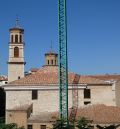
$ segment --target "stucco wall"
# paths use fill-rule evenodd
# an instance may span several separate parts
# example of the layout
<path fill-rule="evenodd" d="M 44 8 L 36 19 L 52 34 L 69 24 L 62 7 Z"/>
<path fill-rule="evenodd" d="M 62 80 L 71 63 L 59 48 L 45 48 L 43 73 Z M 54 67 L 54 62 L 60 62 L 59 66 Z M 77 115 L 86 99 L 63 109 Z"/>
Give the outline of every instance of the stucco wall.
<path fill-rule="evenodd" d="M 33 127 L 33 129 L 41 129 L 41 125 L 46 125 L 46 129 L 52 129 L 53 126 L 52 123 L 46 123 L 42 122 L 44 123 L 28 123 L 28 125 L 32 125 Z"/>
<path fill-rule="evenodd" d="M 12 123 L 17 123 L 17 126 L 20 127 L 24 126 L 25 129 L 27 129 L 27 113 L 23 111 L 6 111 L 6 122 L 7 124 Z"/>
<path fill-rule="evenodd" d="M 16 80 L 18 80 L 18 77 L 22 78 L 23 76 L 24 78 L 24 64 L 9 64 L 8 67 L 8 81 L 10 82 Z"/>
<path fill-rule="evenodd" d="M 110 85 L 106 86 L 89 86 L 87 87 L 91 89 L 91 103 L 94 104 L 104 104 L 110 106 L 115 106 L 116 105 L 115 102 L 115 90 L 112 89 L 112 86 L 108 86 Z"/>
<path fill-rule="evenodd" d="M 17 106 L 19 106 L 27 104 L 31 104 L 31 91 L 6 91 L 6 109 L 11 109 Z"/>
<path fill-rule="evenodd" d="M 120 106 L 120 81 L 116 82 L 115 90 L 116 100 L 116 105 L 119 106 Z"/>
<path fill-rule="evenodd" d="M 38 114 L 38 113 L 47 111 L 49 112 L 58 111 L 59 109 L 59 94 L 58 90 L 39 90 L 38 93 L 38 99 L 36 100 L 32 100 L 32 90 L 23 91 L 21 90 L 19 91 L 6 91 L 6 109 L 11 109 L 17 106 L 26 105 L 24 104 L 29 104 L 33 103 L 33 112 L 34 114 Z M 111 86 L 89 86 L 87 87 L 91 89 L 91 99 L 87 99 L 87 100 L 91 101 L 92 104 L 100 104 L 111 105 L 115 105 L 115 94 L 114 96 L 115 91 L 114 90 L 113 91 Z M 87 101 L 84 98 L 83 89 L 80 89 L 78 92 L 78 106 L 84 106 L 84 101 Z M 69 109 L 72 105 L 72 90 L 69 90 Z"/>

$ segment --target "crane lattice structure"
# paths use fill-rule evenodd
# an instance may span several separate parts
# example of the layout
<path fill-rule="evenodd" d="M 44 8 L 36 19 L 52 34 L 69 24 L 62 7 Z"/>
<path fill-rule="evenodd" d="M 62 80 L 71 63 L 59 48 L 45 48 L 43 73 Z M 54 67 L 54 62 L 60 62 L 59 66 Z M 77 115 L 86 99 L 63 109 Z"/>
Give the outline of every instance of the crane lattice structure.
<path fill-rule="evenodd" d="M 59 88 L 60 102 L 59 100 L 60 104 L 59 106 L 60 108 L 60 119 L 64 119 L 67 123 L 68 126 L 68 71 L 67 54 L 67 23 L 66 6 L 66 0 L 59 0 Z"/>

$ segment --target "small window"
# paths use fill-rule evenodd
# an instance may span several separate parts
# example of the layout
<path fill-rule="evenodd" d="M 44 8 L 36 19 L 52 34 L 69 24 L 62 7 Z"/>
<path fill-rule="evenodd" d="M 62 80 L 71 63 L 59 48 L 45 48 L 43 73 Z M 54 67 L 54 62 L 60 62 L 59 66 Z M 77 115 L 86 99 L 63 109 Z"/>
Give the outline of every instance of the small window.
<path fill-rule="evenodd" d="M 15 35 L 15 42 L 18 43 L 18 35 Z"/>
<path fill-rule="evenodd" d="M 84 105 L 87 105 L 92 103 L 90 101 L 86 101 L 85 103 L 84 101 Z"/>
<path fill-rule="evenodd" d="M 46 125 L 41 125 L 41 129 L 46 129 Z"/>
<path fill-rule="evenodd" d="M 18 76 L 18 79 L 20 79 L 20 76 Z"/>
<path fill-rule="evenodd" d="M 48 66 L 49 64 L 49 59 L 48 61 Z"/>
<path fill-rule="evenodd" d="M 16 47 L 14 49 L 14 57 L 19 57 L 19 49 L 20 48 Z"/>
<path fill-rule="evenodd" d="M 11 41 L 13 44 L 13 35 L 11 35 Z"/>
<path fill-rule="evenodd" d="M 33 126 L 32 125 L 28 125 L 28 128 L 26 129 L 33 129 Z"/>
<path fill-rule="evenodd" d="M 90 89 L 84 89 L 84 98 L 91 98 L 91 96 Z"/>
<path fill-rule="evenodd" d="M 38 97 L 38 91 L 36 90 L 32 90 L 32 100 L 36 100 Z"/>
<path fill-rule="evenodd" d="M 20 43 L 22 43 L 22 35 L 20 35 Z"/>
<path fill-rule="evenodd" d="M 51 60 L 51 64 L 53 65 L 53 60 Z"/>

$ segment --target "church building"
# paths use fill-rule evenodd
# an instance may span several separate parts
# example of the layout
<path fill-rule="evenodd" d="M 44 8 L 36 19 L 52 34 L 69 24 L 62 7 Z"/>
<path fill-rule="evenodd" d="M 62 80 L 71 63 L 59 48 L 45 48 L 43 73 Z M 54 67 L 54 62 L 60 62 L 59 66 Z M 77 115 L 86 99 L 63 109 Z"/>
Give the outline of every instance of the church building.
<path fill-rule="evenodd" d="M 25 63 L 24 58 L 24 41 L 23 39 L 24 29 L 17 26 L 10 29 L 10 37 L 9 50 L 8 73 L 8 79 L 9 83 L 3 87 L 6 93 L 6 123 L 16 123 L 20 126 L 24 126 L 27 129 L 45 129 L 50 127 L 54 117 L 50 117 L 52 112 L 59 112 L 59 95 L 58 72 L 58 54 L 52 50 L 51 50 L 45 54 L 45 64 L 34 73 L 26 76 L 24 76 L 24 67 Z M 78 75 L 76 73 L 68 71 L 68 80 L 69 84 L 68 89 L 69 110 L 72 106 L 73 98 L 73 93 L 75 89 L 77 92 L 76 97 L 77 97 L 76 101 L 77 101 L 78 108 L 82 108 L 87 106 L 94 105 L 103 104 L 107 106 L 120 106 L 120 84 L 119 79 L 120 81 L 120 75 L 115 75 L 111 76 L 107 75 L 101 76 L 82 75 Z M 73 80 L 78 76 L 77 83 Z"/>

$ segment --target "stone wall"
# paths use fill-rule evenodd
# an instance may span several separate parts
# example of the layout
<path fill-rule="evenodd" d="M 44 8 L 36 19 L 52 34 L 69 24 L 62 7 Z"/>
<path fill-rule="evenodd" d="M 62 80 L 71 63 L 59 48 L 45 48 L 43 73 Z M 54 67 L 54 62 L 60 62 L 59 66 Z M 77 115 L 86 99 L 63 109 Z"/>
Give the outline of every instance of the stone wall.
<path fill-rule="evenodd" d="M 42 124 L 43 125 L 46 125 L 46 129 L 52 129 L 53 126 L 52 123 L 43 123 L 45 122 L 41 123 L 36 123 L 38 122 L 34 123 L 28 123 L 28 125 L 32 125 L 33 129 L 41 129 Z"/>
<path fill-rule="evenodd" d="M 24 78 L 24 64 L 9 64 L 8 67 L 8 81 L 10 82 L 16 80 L 18 80 L 18 77 L 22 78 L 23 76 Z"/>
<path fill-rule="evenodd" d="M 115 92 L 116 99 L 115 102 L 116 100 L 116 105 L 119 106 L 120 106 L 120 81 L 118 81 L 117 83 L 116 81 Z"/>
<path fill-rule="evenodd" d="M 94 104 L 104 104 L 108 106 L 116 106 L 115 99 L 115 90 L 112 89 L 112 86 L 108 85 L 108 86 L 99 85 L 97 86 L 89 86 L 87 87 L 91 89 L 91 103 Z"/>
<path fill-rule="evenodd" d="M 19 106 L 27 104 L 33 104 L 33 113 L 36 114 L 40 113 L 41 112 L 51 112 L 58 111 L 59 109 L 59 93 L 57 89 L 55 90 L 51 89 L 47 90 L 47 89 L 38 90 L 38 99 L 36 100 L 32 100 L 32 90 L 28 89 L 30 90 L 20 90 L 14 91 L 16 90 L 10 91 L 6 91 L 6 109 L 11 109 L 17 106 Z M 79 89 L 78 92 L 78 105 L 79 107 L 84 106 L 84 102 L 86 101 L 90 101 L 92 105 L 93 104 L 103 104 L 108 105 L 115 106 L 116 102 L 115 101 L 115 92 L 116 91 L 112 90 L 112 86 L 89 86 L 86 88 L 90 88 L 91 90 L 91 98 L 89 99 L 84 99 L 84 93 L 83 89 Z M 72 90 L 69 90 L 69 97 L 68 95 L 69 103 L 69 108 L 72 107 Z"/>
<path fill-rule="evenodd" d="M 7 124 L 12 123 L 16 123 L 18 127 L 20 127 L 24 126 L 25 128 L 26 129 L 27 129 L 27 113 L 24 111 L 11 111 L 7 110 L 6 113 L 6 122 Z"/>

